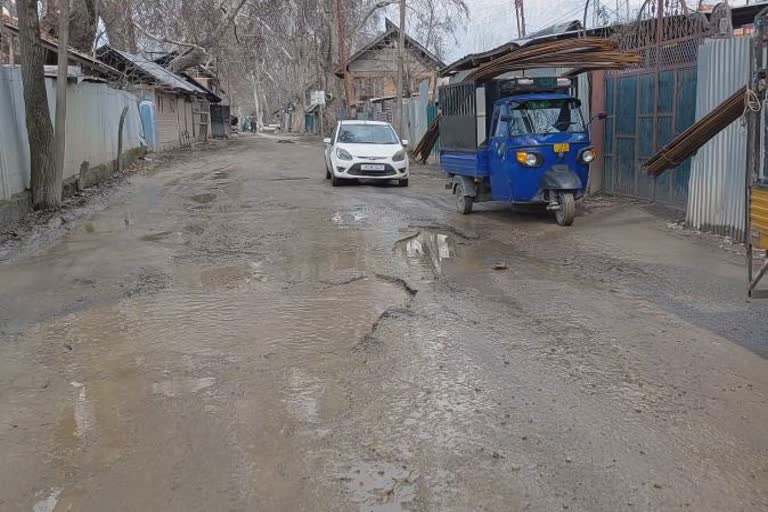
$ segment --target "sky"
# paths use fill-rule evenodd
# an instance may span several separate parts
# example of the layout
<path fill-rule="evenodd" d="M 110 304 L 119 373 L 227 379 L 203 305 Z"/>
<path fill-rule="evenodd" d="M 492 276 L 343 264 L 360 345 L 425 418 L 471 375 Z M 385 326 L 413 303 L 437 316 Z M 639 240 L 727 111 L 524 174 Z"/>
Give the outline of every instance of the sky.
<path fill-rule="evenodd" d="M 470 20 L 466 30 L 457 31 L 457 44 L 448 52 L 446 60 L 450 62 L 469 54 L 490 49 L 517 38 L 517 33 L 514 0 L 465 0 L 470 9 Z M 527 33 L 531 33 L 556 23 L 574 20 L 582 20 L 585 0 L 524 0 Z M 611 15 L 617 11 L 617 5 L 622 18 L 626 20 L 627 2 L 631 16 L 636 16 L 643 0 L 598 0 Z M 731 0 L 730 5 L 743 5 L 745 0 Z M 699 1 L 687 0 L 687 6 L 695 7 Z M 591 26 L 592 10 L 588 14 L 588 26 Z M 718 0 L 705 1 L 705 3 L 717 3 Z"/>

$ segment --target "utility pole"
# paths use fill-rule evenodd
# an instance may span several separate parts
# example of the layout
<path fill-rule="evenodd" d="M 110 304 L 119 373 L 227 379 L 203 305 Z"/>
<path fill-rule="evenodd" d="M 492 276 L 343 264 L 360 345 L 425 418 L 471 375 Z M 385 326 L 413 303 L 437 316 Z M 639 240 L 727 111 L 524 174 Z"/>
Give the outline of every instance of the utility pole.
<path fill-rule="evenodd" d="M 345 28 L 343 6 L 343 0 L 336 0 L 336 14 L 339 57 L 340 65 L 342 68 L 344 92 L 347 109 L 351 111 L 352 94 L 351 79 L 349 75 L 347 67 L 348 63 L 347 48 L 347 44 L 345 34 Z"/>
<path fill-rule="evenodd" d="M 404 66 L 405 34 L 406 12 L 406 0 L 400 0 L 400 23 L 399 32 L 398 55 L 397 88 L 397 117 L 398 135 L 403 139 L 404 113 L 403 105 L 404 85 Z"/>
<path fill-rule="evenodd" d="M 68 46 L 69 36 L 70 0 L 59 0 L 58 5 L 59 14 L 57 64 L 56 103 L 54 133 L 55 161 L 55 182 L 60 189 L 56 193 L 61 194 L 60 186 L 63 180 L 65 159 L 66 137 L 66 113 L 68 70 Z M 117 159 L 119 168 L 122 155 L 118 154 Z"/>
<path fill-rule="evenodd" d="M 525 22 L 524 9 L 524 0 L 515 0 L 516 19 L 517 23 L 518 38 L 522 38 L 526 36 Z"/>

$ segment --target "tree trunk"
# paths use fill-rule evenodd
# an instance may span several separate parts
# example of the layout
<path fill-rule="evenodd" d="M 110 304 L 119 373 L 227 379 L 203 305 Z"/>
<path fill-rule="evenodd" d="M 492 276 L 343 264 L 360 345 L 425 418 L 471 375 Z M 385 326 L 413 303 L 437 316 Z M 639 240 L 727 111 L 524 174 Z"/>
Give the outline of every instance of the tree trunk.
<path fill-rule="evenodd" d="M 31 185 L 33 205 L 36 209 L 54 208 L 60 206 L 62 195 L 62 183 L 56 181 L 53 135 L 53 128 L 50 117 L 45 85 L 44 69 L 45 53 L 40 41 L 40 27 L 36 0 L 18 0 L 17 5 L 19 24 L 19 37 L 27 130 L 31 159 Z"/>
<path fill-rule="evenodd" d="M 168 69 L 176 73 L 180 72 L 200 64 L 202 64 L 206 56 L 206 52 L 201 48 L 192 48 L 191 50 L 185 53 L 183 52 L 177 57 L 172 60 L 168 67 Z"/>
<path fill-rule="evenodd" d="M 251 73 L 251 78 L 255 111 L 256 115 L 256 119 L 257 129 L 261 130 L 263 126 L 263 106 L 261 101 L 260 84 L 260 80 L 256 77 L 255 73 Z"/>
<path fill-rule="evenodd" d="M 69 46 L 89 55 L 93 48 L 98 25 L 98 21 L 96 0 L 71 0 L 68 12 L 73 15 L 67 17 L 69 21 L 68 28 Z M 41 21 L 42 29 L 57 39 L 61 39 L 61 28 L 60 15 L 61 9 L 60 0 L 50 0 L 44 2 L 43 17 Z"/>
<path fill-rule="evenodd" d="M 72 0 L 70 13 L 74 14 L 69 17 L 69 46 L 89 55 L 93 48 L 98 25 L 96 0 Z"/>
<path fill-rule="evenodd" d="M 99 6 L 98 12 L 105 25 L 108 40 L 111 47 L 135 53 L 137 52 L 136 35 L 133 23 L 133 13 L 132 0 L 99 0 Z"/>

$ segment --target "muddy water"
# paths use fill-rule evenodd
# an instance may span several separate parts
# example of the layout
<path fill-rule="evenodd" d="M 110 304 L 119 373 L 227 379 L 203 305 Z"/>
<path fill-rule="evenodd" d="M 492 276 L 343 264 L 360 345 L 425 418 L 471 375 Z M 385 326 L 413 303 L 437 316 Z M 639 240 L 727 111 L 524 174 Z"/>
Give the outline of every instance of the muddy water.
<path fill-rule="evenodd" d="M 762 359 L 670 313 L 609 270 L 588 267 L 589 256 L 640 274 L 648 269 L 609 250 L 590 247 L 574 230 L 565 234 L 533 217 L 517 229 L 507 213 L 491 210 L 469 218 L 453 215 L 436 177 L 425 174 L 408 189 L 360 185 L 332 189 L 323 179 L 316 146 L 298 141 L 287 154 L 276 141 L 250 139 L 225 150 L 191 154 L 149 176 L 135 176 L 113 202 L 63 230 L 56 242 L 37 245 L 0 267 L 0 454 L 0 511 L 205 510 L 462 511 L 473 510 L 765 510 L 768 492 L 765 396 L 768 390 Z M 558 257 L 567 248 L 580 250 L 585 259 L 575 262 Z"/>

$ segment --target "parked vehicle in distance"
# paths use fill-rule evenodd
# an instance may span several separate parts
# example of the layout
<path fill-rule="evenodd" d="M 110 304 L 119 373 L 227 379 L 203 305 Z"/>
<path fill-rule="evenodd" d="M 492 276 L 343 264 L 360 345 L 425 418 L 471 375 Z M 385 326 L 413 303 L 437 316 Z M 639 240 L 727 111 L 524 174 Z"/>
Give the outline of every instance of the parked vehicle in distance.
<path fill-rule="evenodd" d="M 408 186 L 409 178 L 409 160 L 406 149 L 408 140 L 399 140 L 395 131 L 389 123 L 376 121 L 343 120 L 338 122 L 332 137 L 324 139 L 326 179 L 330 179 L 333 186 L 337 186 L 347 180 L 358 179 L 384 181 L 395 180 L 402 187 Z"/>
<path fill-rule="evenodd" d="M 581 102 L 570 94 L 570 80 L 554 78 L 532 79 L 512 79 L 450 84 L 440 88 L 441 122 L 440 166 L 451 180 L 447 186 L 456 196 L 458 211 L 466 215 L 472 211 L 473 203 L 483 201 L 504 201 L 516 204 L 540 205 L 553 213 L 559 225 L 572 225 L 576 211 L 576 200 L 582 197 L 586 189 L 590 163 L 596 158 L 596 151 L 591 145 L 588 128 L 580 112 Z M 604 119 L 604 113 L 595 118 Z"/>

